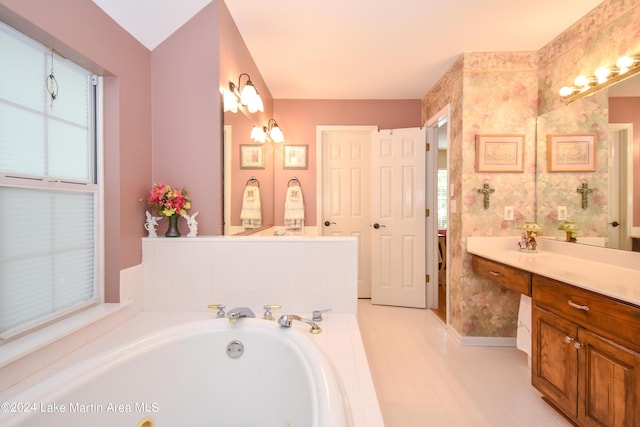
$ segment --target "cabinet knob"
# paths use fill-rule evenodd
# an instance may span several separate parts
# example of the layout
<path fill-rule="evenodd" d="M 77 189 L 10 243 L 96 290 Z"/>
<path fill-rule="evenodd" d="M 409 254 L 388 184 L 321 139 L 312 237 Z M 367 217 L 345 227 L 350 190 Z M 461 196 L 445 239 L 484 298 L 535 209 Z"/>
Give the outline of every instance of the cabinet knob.
<path fill-rule="evenodd" d="M 565 338 L 565 342 L 569 344 L 575 341 L 575 339 L 571 337 L 567 336 Z"/>
<path fill-rule="evenodd" d="M 580 349 L 583 347 L 583 344 L 579 342 L 575 342 L 574 345 L 575 348 L 579 350 Z"/>

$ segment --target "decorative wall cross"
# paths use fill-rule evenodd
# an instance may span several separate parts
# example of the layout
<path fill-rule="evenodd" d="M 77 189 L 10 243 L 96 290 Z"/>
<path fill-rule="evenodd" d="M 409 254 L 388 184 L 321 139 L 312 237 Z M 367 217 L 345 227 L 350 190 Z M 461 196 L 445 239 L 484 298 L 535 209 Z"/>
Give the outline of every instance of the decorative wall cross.
<path fill-rule="evenodd" d="M 576 191 L 581 194 L 581 205 L 582 209 L 587 209 L 588 205 L 588 194 L 592 192 L 593 190 L 588 188 L 588 183 L 582 183 L 580 188 L 579 186 Z"/>
<path fill-rule="evenodd" d="M 477 189 L 478 192 L 483 194 L 483 199 L 484 209 L 488 209 L 490 204 L 490 200 L 489 197 L 495 190 L 496 189 L 490 187 L 490 184 L 486 183 L 484 183 L 482 189 Z"/>

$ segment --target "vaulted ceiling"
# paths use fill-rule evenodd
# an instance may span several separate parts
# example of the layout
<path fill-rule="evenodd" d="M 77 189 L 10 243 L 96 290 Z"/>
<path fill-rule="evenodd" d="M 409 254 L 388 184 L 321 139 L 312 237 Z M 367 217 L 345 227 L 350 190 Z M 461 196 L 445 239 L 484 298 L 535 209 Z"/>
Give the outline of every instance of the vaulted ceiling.
<path fill-rule="evenodd" d="M 599 4 L 602 0 L 540 0 L 532 1 L 510 0 L 417 0 L 372 1 L 360 0 L 285 0 L 267 1 L 225 0 L 252 56 L 275 99 L 420 99 L 462 52 L 517 51 L 536 51 Z M 150 50 L 154 48 L 212 0 L 92 0 Z"/>

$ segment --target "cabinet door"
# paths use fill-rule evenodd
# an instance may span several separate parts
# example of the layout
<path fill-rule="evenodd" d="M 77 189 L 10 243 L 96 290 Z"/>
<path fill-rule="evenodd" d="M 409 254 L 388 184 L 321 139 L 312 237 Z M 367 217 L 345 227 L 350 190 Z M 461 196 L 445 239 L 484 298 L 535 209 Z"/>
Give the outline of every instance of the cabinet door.
<path fill-rule="evenodd" d="M 640 424 L 640 354 L 614 343 L 586 330 L 580 329 L 578 339 L 582 347 L 579 352 L 579 376 L 578 421 L 581 426 L 636 426 Z"/>
<path fill-rule="evenodd" d="M 532 383 L 550 402 L 567 415 L 575 419 L 577 412 L 578 386 L 577 382 L 578 374 L 578 351 L 575 346 L 575 341 L 577 337 L 578 329 L 576 324 L 569 322 L 538 306 L 534 305 L 532 313 Z"/>

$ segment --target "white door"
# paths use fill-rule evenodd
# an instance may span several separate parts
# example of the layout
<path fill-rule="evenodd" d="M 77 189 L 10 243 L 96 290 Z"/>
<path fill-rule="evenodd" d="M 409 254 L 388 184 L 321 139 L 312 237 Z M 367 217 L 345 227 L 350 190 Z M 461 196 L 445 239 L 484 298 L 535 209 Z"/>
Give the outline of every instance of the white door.
<path fill-rule="evenodd" d="M 633 148 L 631 143 L 633 136 L 633 129 L 631 124 L 609 124 L 609 138 L 610 142 L 609 161 L 609 186 L 608 247 L 625 250 L 631 250 L 633 181 L 632 177 L 633 171 Z"/>
<path fill-rule="evenodd" d="M 319 127 L 317 136 L 321 149 L 321 173 L 319 193 L 322 194 L 320 222 L 323 236 L 353 236 L 358 238 L 358 298 L 371 298 L 370 232 L 369 228 L 371 183 L 370 178 L 370 162 L 371 134 L 377 128 L 368 126 Z"/>
<path fill-rule="evenodd" d="M 372 171 L 371 213 L 372 239 L 371 250 L 372 280 L 372 303 L 377 304 L 422 308 L 426 308 L 425 251 L 425 180 L 426 134 L 425 128 L 385 130 L 374 133 L 372 149 Z"/>

